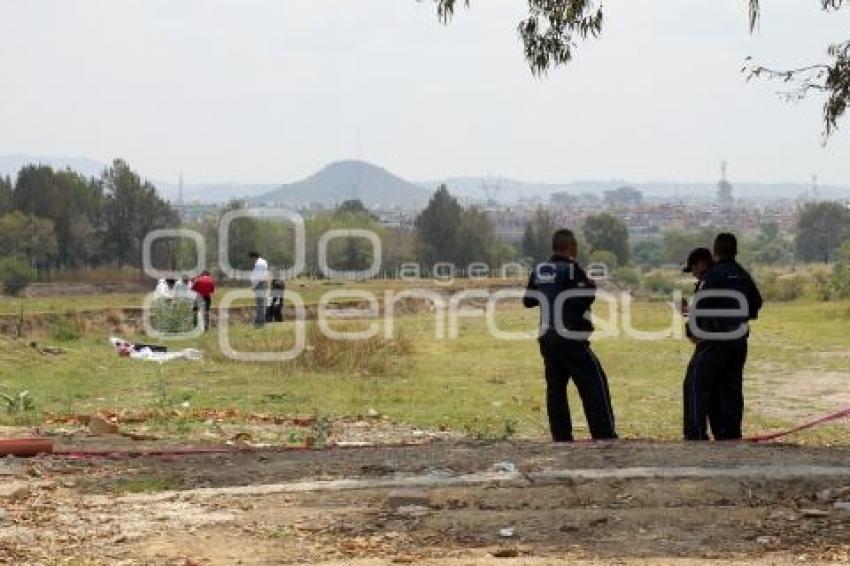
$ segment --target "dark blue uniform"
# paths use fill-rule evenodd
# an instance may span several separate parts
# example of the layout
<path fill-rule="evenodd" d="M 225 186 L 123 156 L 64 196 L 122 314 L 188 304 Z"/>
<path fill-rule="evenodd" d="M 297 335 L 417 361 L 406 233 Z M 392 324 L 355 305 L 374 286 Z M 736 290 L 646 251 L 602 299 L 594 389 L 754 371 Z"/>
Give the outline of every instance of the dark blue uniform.
<path fill-rule="evenodd" d="M 686 385 L 692 388 L 691 407 L 686 401 L 685 414 L 685 439 L 706 440 L 705 415 L 710 411 L 717 414 L 712 420 L 712 431 L 716 440 L 733 440 L 742 438 L 742 423 L 744 406 L 743 391 L 743 373 L 748 351 L 748 331 L 738 338 L 712 336 L 702 341 L 698 346 L 689 369 Z M 700 299 L 698 294 L 694 305 L 701 309 L 736 309 L 744 307 L 744 313 L 737 317 L 698 316 L 692 321 L 700 330 L 716 334 L 734 332 L 750 321 L 756 319 L 763 304 L 763 300 L 750 274 L 733 259 L 719 262 L 708 271 L 700 291 L 735 291 L 741 294 L 746 300 L 744 305 L 734 297 L 707 297 Z"/>
<path fill-rule="evenodd" d="M 595 285 L 577 263 L 567 258 L 555 254 L 549 261 L 537 265 L 532 272 L 523 302 L 526 308 L 541 307 L 541 315 L 539 344 L 545 367 L 547 407 L 552 437 L 557 442 L 568 442 L 573 440 L 571 420 L 566 392 L 567 385 L 570 379 L 574 380 L 583 404 L 591 435 L 595 439 L 617 439 L 607 378 L 588 341 L 593 329 L 588 312 L 595 299 Z M 575 297 L 567 292 L 575 292 Z"/>
<path fill-rule="evenodd" d="M 684 431 L 684 439 L 689 440 L 709 440 L 708 431 L 709 424 L 712 434 L 716 437 L 720 437 L 722 425 L 719 397 L 711 387 L 712 383 L 705 378 L 703 364 L 704 353 L 707 343 L 698 340 L 695 344 L 694 352 L 688 365 L 683 385 Z M 704 281 L 698 281 L 695 285 L 694 296 L 703 288 Z M 688 337 L 694 337 L 690 327 L 686 325 L 686 330 Z"/>

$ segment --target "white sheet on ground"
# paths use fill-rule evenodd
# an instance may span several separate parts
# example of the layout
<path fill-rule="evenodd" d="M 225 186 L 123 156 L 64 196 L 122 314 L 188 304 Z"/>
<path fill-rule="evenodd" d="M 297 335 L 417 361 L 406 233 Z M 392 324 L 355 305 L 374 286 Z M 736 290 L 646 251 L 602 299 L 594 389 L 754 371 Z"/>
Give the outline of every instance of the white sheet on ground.
<path fill-rule="evenodd" d="M 141 350 L 132 352 L 129 357 L 132 359 L 148 361 L 153 361 L 161 363 L 177 360 L 185 360 L 194 361 L 202 359 L 203 355 L 199 350 L 191 348 L 173 352 L 155 352 L 148 348 L 142 348 Z"/>
<path fill-rule="evenodd" d="M 162 363 L 177 360 L 183 360 L 196 361 L 203 359 L 203 353 L 199 350 L 190 348 L 178 351 L 170 352 L 155 352 L 146 347 L 139 350 L 135 351 L 133 344 L 123 339 L 111 336 L 110 341 L 116 353 L 123 357 L 128 357 L 132 359 L 147 361 L 152 361 Z"/>

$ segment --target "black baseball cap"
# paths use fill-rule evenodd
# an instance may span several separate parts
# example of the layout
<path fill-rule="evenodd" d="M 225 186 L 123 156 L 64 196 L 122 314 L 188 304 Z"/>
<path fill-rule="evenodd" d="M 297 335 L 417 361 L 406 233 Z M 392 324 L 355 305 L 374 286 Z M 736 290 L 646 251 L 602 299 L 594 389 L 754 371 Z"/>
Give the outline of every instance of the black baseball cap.
<path fill-rule="evenodd" d="M 702 247 L 698 247 L 691 251 L 687 259 L 686 266 L 682 269 L 683 273 L 691 273 L 694 265 L 701 261 L 713 261 L 713 257 L 712 253 L 708 248 Z"/>

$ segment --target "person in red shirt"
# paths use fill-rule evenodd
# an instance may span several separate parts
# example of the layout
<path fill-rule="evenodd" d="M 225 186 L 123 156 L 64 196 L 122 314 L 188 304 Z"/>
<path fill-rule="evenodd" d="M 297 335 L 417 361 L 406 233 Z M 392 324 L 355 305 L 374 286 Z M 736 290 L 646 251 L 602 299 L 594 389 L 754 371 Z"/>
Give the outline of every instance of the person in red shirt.
<path fill-rule="evenodd" d="M 202 311 L 205 331 L 209 329 L 210 325 L 210 311 L 212 300 L 212 296 L 215 291 L 215 282 L 209 271 L 204 270 L 199 277 L 195 279 L 192 285 L 192 289 L 197 295 L 198 305 Z"/>

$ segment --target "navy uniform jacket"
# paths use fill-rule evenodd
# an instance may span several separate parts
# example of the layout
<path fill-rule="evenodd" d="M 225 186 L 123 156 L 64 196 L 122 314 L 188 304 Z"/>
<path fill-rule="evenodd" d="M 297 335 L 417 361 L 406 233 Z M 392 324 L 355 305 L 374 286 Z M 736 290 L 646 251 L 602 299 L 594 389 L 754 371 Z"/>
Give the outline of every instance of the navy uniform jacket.
<path fill-rule="evenodd" d="M 596 285 L 575 261 L 559 255 L 553 255 L 548 261 L 535 265 L 530 277 L 523 303 L 526 308 L 539 307 L 541 299 L 546 301 L 549 309 L 541 309 L 541 334 L 557 335 L 556 316 L 554 309 L 558 297 L 562 292 L 576 290 L 586 292 L 581 296 L 566 299 L 559 314 L 565 328 L 572 331 L 591 333 L 594 328 L 589 318 L 589 311 L 595 299 Z"/>
<path fill-rule="evenodd" d="M 701 287 L 700 291 L 717 290 L 729 290 L 741 292 L 747 301 L 747 316 L 738 318 L 702 316 L 697 319 L 696 324 L 700 329 L 710 332 L 723 332 L 733 330 L 750 320 L 756 320 L 763 304 L 763 300 L 754 281 L 749 273 L 734 260 L 719 261 L 706 273 L 704 283 Z M 702 309 L 736 309 L 741 307 L 739 300 L 731 298 L 705 298 L 699 301 L 698 307 Z"/>

